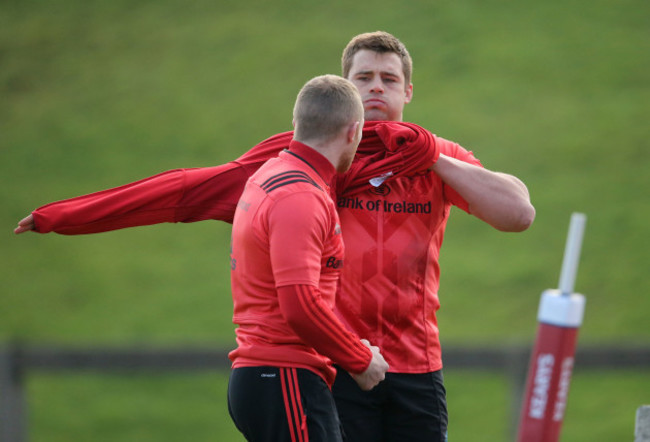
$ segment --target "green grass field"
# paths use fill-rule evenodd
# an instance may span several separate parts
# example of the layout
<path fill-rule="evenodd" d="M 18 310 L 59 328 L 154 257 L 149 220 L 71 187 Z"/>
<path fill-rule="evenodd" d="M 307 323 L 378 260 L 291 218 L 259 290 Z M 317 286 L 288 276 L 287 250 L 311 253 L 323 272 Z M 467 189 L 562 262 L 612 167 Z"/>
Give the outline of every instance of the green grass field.
<path fill-rule="evenodd" d="M 0 151 L 2 252 L 0 310 L 0 343 L 16 340 L 29 344 L 94 345 L 186 345 L 234 346 L 228 266 L 229 225 L 211 222 L 182 225 L 168 224 L 79 237 L 11 233 L 17 221 L 44 203 L 126 183 L 173 168 L 217 165 L 234 158 L 265 137 L 291 128 L 291 113 L 296 93 L 311 76 L 340 72 L 340 51 L 354 34 L 379 29 L 390 31 L 404 41 L 414 58 L 414 101 L 406 107 L 405 118 L 472 150 L 487 168 L 514 173 L 527 183 L 538 214 L 534 226 L 522 234 L 501 234 L 459 211 L 453 212 L 442 251 L 441 309 L 439 315 L 443 344 L 530 344 L 535 337 L 537 304 L 542 291 L 557 285 L 570 214 L 581 210 L 588 218 L 576 289 L 587 296 L 587 308 L 578 343 L 585 345 L 622 342 L 650 345 L 650 286 L 644 274 L 650 259 L 649 129 L 650 103 L 650 3 L 640 0 L 460 1 L 364 2 L 219 2 L 62 0 L 57 2 L 7 0 L 0 3 Z M 28 379 L 31 440 L 41 442 L 78 440 L 113 441 L 241 440 L 229 419 L 224 401 L 227 373 L 211 375 L 120 376 L 70 373 L 34 375 Z M 631 441 L 636 407 L 650 401 L 649 372 L 581 372 L 578 362 L 569 400 L 562 441 Z M 452 442 L 509 440 L 508 379 L 470 371 L 446 372 Z"/>

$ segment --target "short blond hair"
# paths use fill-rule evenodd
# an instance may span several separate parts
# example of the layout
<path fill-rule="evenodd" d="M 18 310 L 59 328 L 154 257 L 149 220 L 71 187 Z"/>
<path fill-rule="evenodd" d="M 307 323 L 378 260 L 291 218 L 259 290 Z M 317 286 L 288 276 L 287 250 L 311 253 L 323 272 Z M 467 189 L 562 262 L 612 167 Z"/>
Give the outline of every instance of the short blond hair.
<path fill-rule="evenodd" d="M 316 77 L 310 80 L 303 86 L 298 95 L 295 104 L 293 114 L 295 125 L 294 138 L 299 141 L 312 140 L 327 141 L 337 136 L 341 130 L 354 121 L 363 121 L 364 110 L 360 95 L 356 87 L 349 81 L 339 76 L 329 74 Z"/>
<path fill-rule="evenodd" d="M 354 37 L 345 48 L 342 55 L 342 73 L 343 77 L 348 78 L 351 69 L 354 56 L 361 50 L 370 50 L 379 53 L 395 53 L 400 57 L 402 64 L 402 69 L 405 80 L 405 87 L 408 87 L 411 83 L 413 67 L 412 59 L 404 44 L 392 34 L 382 31 L 373 32 L 360 34 Z"/>

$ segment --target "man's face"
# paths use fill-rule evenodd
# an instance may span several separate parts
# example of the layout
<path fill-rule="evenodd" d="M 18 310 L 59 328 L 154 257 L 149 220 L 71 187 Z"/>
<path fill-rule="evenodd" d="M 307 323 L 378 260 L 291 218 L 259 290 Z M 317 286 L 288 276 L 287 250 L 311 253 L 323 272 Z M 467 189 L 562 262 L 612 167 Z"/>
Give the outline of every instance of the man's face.
<path fill-rule="evenodd" d="M 354 55 L 348 78 L 358 89 L 363 101 L 365 112 L 365 120 L 370 121 L 386 120 L 393 121 L 402 121 L 403 106 L 411 101 L 412 95 L 412 84 L 406 86 L 400 58 L 396 53 L 379 53 L 369 50 L 361 50 Z"/>

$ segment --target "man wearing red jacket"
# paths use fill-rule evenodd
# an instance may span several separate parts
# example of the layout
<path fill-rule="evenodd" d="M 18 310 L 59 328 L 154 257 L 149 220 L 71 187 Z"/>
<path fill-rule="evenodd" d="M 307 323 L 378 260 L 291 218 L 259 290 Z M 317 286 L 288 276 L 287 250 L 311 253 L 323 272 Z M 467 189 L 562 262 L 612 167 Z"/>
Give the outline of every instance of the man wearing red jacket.
<path fill-rule="evenodd" d="M 249 441 L 314 441 L 331 442 L 342 441 L 338 416 L 330 389 L 336 373 L 331 360 L 348 371 L 363 390 L 370 390 L 383 379 L 388 366 L 376 347 L 368 347 L 342 324 L 333 311 L 339 273 L 344 261 L 344 246 L 336 206 L 330 195 L 330 186 L 336 172 L 348 171 L 360 140 L 364 112 L 358 91 L 350 82 L 338 76 L 328 75 L 312 79 L 300 90 L 294 109 L 294 136 L 287 150 L 267 162 L 248 180 L 234 215 L 231 252 L 231 281 L 238 348 L 230 353 L 233 368 L 229 382 L 228 401 L 230 413 L 237 427 Z"/>
<path fill-rule="evenodd" d="M 438 307 L 439 252 L 451 206 L 455 205 L 499 230 L 515 232 L 527 229 L 534 219 L 535 212 L 524 184 L 514 176 L 485 169 L 472 154 L 457 144 L 435 136 L 436 162 L 424 173 L 416 173 L 418 169 L 388 167 L 366 176 L 367 180 L 353 184 L 358 193 L 346 194 L 337 183 L 338 209 L 346 245 L 346 264 L 341 275 L 341 286 L 336 303 L 337 315 L 354 331 L 379 346 L 390 367 L 385 380 L 370 392 L 363 391 L 340 369 L 333 390 L 344 430 L 350 441 L 446 441 L 447 416 L 441 353 L 436 316 Z M 234 208 L 228 196 L 242 191 L 239 184 L 250 174 L 256 160 L 270 152 L 263 149 L 277 143 L 287 145 L 282 134 L 266 141 L 235 162 L 203 170 L 201 178 L 187 180 L 181 187 L 181 177 L 164 175 L 111 191 L 43 206 L 19 223 L 16 233 L 31 230 L 75 234 L 169 221 L 196 221 L 210 218 L 230 221 Z M 367 121 L 384 121 L 366 124 L 356 159 L 363 159 L 367 131 L 388 121 L 401 122 L 404 107 L 414 96 L 411 82 L 412 60 L 404 45 L 385 31 L 355 36 L 345 48 L 342 59 L 343 76 L 351 81 L 361 93 Z M 166 180 L 176 180 L 175 192 L 151 195 L 158 181 L 171 188 Z M 135 200 L 140 186 L 143 199 L 125 207 L 116 204 L 122 191 Z M 401 157 L 414 162 L 423 159 L 417 155 Z"/>

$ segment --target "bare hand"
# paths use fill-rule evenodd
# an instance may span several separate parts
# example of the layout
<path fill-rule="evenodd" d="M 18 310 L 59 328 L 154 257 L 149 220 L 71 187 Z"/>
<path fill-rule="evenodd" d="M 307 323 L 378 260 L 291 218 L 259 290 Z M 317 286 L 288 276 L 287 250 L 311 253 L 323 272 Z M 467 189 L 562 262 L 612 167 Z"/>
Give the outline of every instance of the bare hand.
<path fill-rule="evenodd" d="M 31 213 L 30 215 L 29 215 L 18 222 L 18 226 L 14 229 L 14 234 L 19 234 L 28 231 L 34 230 L 35 226 L 33 216 Z"/>
<path fill-rule="evenodd" d="M 385 379 L 385 374 L 389 367 L 389 366 L 381 354 L 379 348 L 375 346 L 371 346 L 369 342 L 365 339 L 361 341 L 367 346 L 368 346 L 372 353 L 372 359 L 367 369 L 363 372 L 359 374 L 350 374 L 362 390 L 369 391 Z"/>

